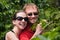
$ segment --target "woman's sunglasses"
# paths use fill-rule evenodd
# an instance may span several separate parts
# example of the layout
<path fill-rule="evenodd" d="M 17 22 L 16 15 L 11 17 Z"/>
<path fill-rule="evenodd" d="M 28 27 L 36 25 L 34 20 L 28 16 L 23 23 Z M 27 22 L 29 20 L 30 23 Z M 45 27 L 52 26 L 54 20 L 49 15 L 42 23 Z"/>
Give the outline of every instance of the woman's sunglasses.
<path fill-rule="evenodd" d="M 24 19 L 27 23 L 28 19 L 27 17 L 23 17 L 25 18 L 18 16 L 20 17 L 15 18 L 18 20 L 22 21 Z"/>
<path fill-rule="evenodd" d="M 38 15 L 38 12 L 34 12 L 32 13 L 28 13 L 28 16 L 32 16 L 34 13 L 35 16 Z"/>

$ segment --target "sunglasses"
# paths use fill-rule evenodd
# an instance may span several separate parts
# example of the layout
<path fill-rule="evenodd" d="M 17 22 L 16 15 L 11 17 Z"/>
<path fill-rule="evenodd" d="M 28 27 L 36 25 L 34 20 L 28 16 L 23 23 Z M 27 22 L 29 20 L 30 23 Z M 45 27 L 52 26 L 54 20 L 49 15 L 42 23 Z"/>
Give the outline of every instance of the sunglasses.
<path fill-rule="evenodd" d="M 38 15 L 38 12 L 34 12 L 32 13 L 28 13 L 28 16 L 32 16 L 34 13 L 35 16 Z"/>
<path fill-rule="evenodd" d="M 20 21 L 21 21 L 24 19 L 27 23 L 28 19 L 27 17 L 22 18 L 24 17 L 17 17 L 16 19 Z"/>

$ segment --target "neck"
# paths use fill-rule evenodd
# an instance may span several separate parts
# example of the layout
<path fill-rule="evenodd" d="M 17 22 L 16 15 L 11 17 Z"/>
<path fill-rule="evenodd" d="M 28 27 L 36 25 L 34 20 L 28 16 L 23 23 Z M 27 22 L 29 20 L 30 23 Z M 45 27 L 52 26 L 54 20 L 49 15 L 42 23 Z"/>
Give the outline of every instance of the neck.
<path fill-rule="evenodd" d="M 18 37 L 22 30 L 21 30 L 17 27 L 15 25 L 13 29 L 12 29 L 17 37 Z"/>
<path fill-rule="evenodd" d="M 31 27 L 33 24 L 29 22 L 30 23 L 28 23 Z"/>

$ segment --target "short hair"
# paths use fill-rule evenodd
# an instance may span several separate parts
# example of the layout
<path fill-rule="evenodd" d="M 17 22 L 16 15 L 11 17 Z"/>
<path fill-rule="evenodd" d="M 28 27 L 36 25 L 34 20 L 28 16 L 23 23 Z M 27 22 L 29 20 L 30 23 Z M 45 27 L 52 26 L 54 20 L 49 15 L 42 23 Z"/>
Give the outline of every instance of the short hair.
<path fill-rule="evenodd" d="M 36 4 L 32 3 L 28 3 L 24 5 L 23 10 L 25 11 L 27 7 L 33 7 L 37 8 L 37 12 L 38 10 L 38 8 Z"/>

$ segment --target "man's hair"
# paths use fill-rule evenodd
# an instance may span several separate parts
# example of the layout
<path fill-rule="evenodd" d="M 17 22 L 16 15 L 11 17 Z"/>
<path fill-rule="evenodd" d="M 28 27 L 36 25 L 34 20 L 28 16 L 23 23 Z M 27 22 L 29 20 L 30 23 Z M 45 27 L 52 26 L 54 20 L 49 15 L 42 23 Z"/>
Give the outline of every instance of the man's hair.
<path fill-rule="evenodd" d="M 32 3 L 28 3 L 24 5 L 23 9 L 25 12 L 26 8 L 31 7 L 33 8 L 34 6 L 37 10 L 38 12 L 38 8 L 36 4 Z"/>

